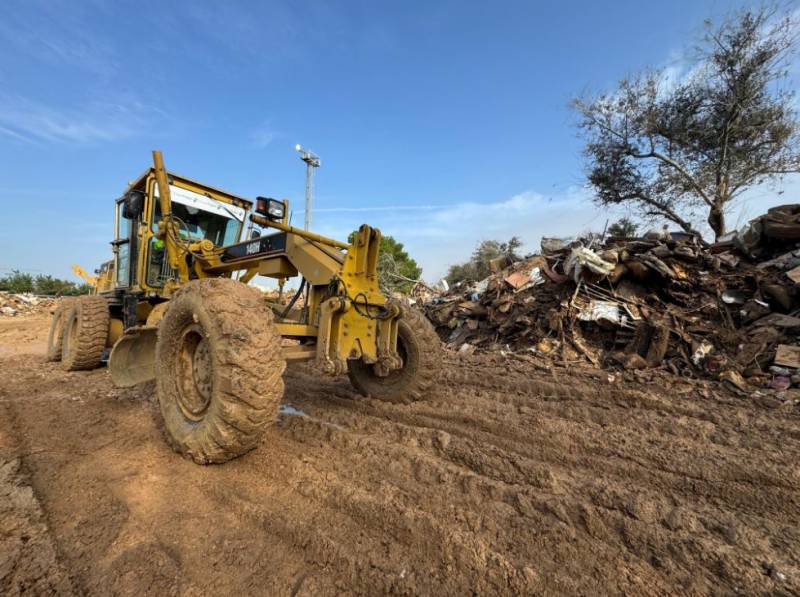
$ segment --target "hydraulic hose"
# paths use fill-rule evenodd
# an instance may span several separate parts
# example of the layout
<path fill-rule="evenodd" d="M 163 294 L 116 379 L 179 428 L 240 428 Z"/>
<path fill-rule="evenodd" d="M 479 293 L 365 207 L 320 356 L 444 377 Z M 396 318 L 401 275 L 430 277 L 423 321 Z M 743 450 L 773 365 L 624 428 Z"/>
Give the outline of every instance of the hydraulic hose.
<path fill-rule="evenodd" d="M 303 291 L 306 284 L 305 278 L 303 278 L 299 287 L 297 291 L 284 310 L 280 315 L 282 319 L 286 317 L 302 294 Z"/>

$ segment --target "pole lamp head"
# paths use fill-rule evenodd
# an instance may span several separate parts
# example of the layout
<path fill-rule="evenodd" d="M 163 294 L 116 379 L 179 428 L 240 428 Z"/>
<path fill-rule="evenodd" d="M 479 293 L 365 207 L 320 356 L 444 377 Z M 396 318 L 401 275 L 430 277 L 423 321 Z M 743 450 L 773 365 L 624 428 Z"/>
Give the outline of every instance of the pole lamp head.
<path fill-rule="evenodd" d="M 319 167 L 321 164 L 321 160 L 317 155 L 312 152 L 308 150 L 303 148 L 300 144 L 295 144 L 295 150 L 300 153 L 300 158 L 310 166 L 315 167 Z"/>

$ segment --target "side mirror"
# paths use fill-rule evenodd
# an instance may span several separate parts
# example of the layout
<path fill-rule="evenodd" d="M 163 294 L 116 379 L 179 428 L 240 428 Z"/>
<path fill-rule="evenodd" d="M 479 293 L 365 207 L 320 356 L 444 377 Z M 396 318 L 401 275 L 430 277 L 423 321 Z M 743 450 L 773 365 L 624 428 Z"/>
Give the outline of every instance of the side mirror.
<path fill-rule="evenodd" d="M 128 192 L 124 197 L 122 214 L 123 218 L 130 219 L 130 220 L 137 219 L 142 213 L 144 206 L 144 193 L 138 190 L 134 190 Z"/>
<path fill-rule="evenodd" d="M 251 232 L 250 238 L 253 239 L 260 238 L 261 234 L 261 231 L 259 230 L 253 229 Z"/>

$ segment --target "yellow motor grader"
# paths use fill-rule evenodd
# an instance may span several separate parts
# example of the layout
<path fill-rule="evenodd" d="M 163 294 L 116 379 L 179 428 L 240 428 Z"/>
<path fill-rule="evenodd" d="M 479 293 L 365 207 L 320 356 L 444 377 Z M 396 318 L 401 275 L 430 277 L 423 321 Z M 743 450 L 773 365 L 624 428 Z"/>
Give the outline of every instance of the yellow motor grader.
<path fill-rule="evenodd" d="M 153 151 L 154 164 L 117 198 L 112 260 L 102 265 L 93 279 L 95 294 L 65 301 L 55 310 L 48 340 L 48 357 L 70 371 L 97 368 L 109 348 L 108 366 L 115 385 L 126 387 L 154 380 L 167 438 L 177 451 L 199 463 L 224 462 L 256 447 L 267 425 L 276 418 L 283 391 L 282 375 L 287 361 L 312 360 L 323 374 L 346 374 L 358 392 L 383 400 L 408 401 L 422 398 L 435 379 L 440 342 L 430 323 L 418 312 L 388 298 L 379 290 L 377 268 L 381 231 L 363 224 L 349 244 L 290 226 L 287 201 L 261 197 L 253 202 L 167 171 L 160 152 Z M 267 301 L 265 293 L 247 283 L 258 275 L 275 278 L 281 289 L 288 278 L 301 278 L 289 303 Z"/>

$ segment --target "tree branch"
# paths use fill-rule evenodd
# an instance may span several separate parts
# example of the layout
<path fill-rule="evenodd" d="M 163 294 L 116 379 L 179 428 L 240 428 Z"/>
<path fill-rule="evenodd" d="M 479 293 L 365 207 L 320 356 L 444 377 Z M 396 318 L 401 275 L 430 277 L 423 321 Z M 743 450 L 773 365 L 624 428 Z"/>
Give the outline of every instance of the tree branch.
<path fill-rule="evenodd" d="M 656 213 L 665 217 L 671 221 L 677 224 L 687 232 L 698 236 L 702 238 L 702 235 L 687 221 L 682 218 L 672 209 L 668 206 L 654 199 L 643 192 L 639 191 L 625 196 L 619 196 L 618 199 L 622 201 L 633 199 L 638 199 L 638 200 L 654 209 Z"/>
<path fill-rule="evenodd" d="M 709 206 L 713 206 L 713 202 L 709 198 L 707 194 L 702 188 L 686 170 L 685 168 L 675 161 L 657 151 L 651 149 L 650 153 L 644 154 L 629 152 L 629 156 L 639 159 L 653 158 L 658 159 L 674 168 L 676 170 L 682 175 Z"/>

